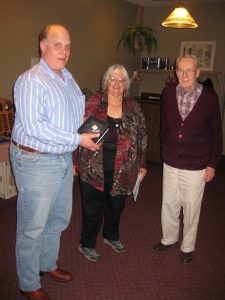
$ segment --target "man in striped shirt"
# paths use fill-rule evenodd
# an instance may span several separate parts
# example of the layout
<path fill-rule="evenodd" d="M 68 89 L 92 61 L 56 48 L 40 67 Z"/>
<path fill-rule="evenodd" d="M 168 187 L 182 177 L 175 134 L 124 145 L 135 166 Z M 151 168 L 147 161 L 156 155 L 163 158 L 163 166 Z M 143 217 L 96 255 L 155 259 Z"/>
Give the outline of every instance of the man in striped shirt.
<path fill-rule="evenodd" d="M 34 66 L 19 77 L 14 85 L 14 95 L 16 111 L 15 120 L 10 148 L 10 157 L 18 191 L 17 212 L 16 256 L 17 264 L 17 272 L 19 280 L 19 286 L 24 296 L 29 299 L 42 300 L 51 299 L 41 287 L 40 280 L 40 274 L 47 274 L 57 281 L 63 282 L 72 280 L 72 274 L 57 268 L 61 232 L 67 228 L 70 220 L 72 208 L 73 166 L 72 157 L 72 152 L 80 145 L 94 151 L 98 150 L 99 146 L 94 143 L 92 139 L 96 138 L 99 134 L 78 134 L 77 130 L 83 121 L 85 103 L 83 94 L 71 74 L 65 67 L 70 55 L 71 42 L 69 33 L 65 27 L 57 25 L 49 25 L 43 29 L 39 36 L 40 61 Z"/>

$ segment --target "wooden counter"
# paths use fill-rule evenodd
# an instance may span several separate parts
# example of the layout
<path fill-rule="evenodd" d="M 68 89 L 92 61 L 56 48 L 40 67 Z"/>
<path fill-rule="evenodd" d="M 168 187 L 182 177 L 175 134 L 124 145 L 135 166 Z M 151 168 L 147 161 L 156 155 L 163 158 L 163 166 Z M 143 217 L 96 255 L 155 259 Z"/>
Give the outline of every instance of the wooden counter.
<path fill-rule="evenodd" d="M 143 114 L 145 115 L 148 140 L 147 150 L 146 157 L 147 161 L 155 162 L 158 163 L 162 163 L 160 155 L 161 149 L 161 144 L 159 135 L 160 133 L 160 119 L 161 103 L 158 101 L 153 101 L 139 100 Z"/>
<path fill-rule="evenodd" d="M 7 143 L 0 143 L 0 163 L 2 162 L 9 161 L 9 148 L 10 142 L 5 142 Z"/>

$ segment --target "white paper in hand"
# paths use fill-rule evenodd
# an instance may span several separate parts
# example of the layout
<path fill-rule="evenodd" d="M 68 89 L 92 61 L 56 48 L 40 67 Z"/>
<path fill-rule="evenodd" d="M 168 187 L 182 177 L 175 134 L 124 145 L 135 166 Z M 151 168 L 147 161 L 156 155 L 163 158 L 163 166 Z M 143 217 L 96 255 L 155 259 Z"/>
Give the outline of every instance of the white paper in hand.
<path fill-rule="evenodd" d="M 139 173 L 134 187 L 133 192 L 134 201 L 138 200 L 137 199 L 138 194 L 140 185 L 142 178 L 142 177 Z"/>

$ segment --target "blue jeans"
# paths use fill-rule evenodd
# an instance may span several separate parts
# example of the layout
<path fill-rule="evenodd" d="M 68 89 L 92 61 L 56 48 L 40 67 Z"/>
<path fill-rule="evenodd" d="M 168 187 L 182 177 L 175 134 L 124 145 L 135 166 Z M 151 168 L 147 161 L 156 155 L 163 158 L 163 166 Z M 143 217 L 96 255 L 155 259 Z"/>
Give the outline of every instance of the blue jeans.
<path fill-rule="evenodd" d="M 72 154 L 68 153 L 60 155 L 56 154 L 45 154 L 31 153 L 20 149 L 11 143 L 10 148 L 10 157 L 18 191 L 17 210 L 16 256 L 17 271 L 20 289 L 24 291 L 33 291 L 41 288 L 39 271 L 54 271 L 57 267 L 56 263 L 58 258 L 61 232 L 67 228 L 70 220 L 72 209 L 73 164 L 72 161 Z"/>

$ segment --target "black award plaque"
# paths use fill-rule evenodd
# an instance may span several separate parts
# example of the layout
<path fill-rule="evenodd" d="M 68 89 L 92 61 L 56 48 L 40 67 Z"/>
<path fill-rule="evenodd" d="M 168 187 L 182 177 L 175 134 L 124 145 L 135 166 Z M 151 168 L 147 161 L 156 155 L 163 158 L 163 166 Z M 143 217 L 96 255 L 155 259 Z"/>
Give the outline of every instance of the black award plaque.
<path fill-rule="evenodd" d="M 96 144 L 100 143 L 105 135 L 109 129 L 108 123 L 95 117 L 91 115 L 80 127 L 78 130 L 78 133 L 82 134 L 83 133 L 99 133 L 100 135 L 98 138 L 94 139 L 94 140 Z"/>

